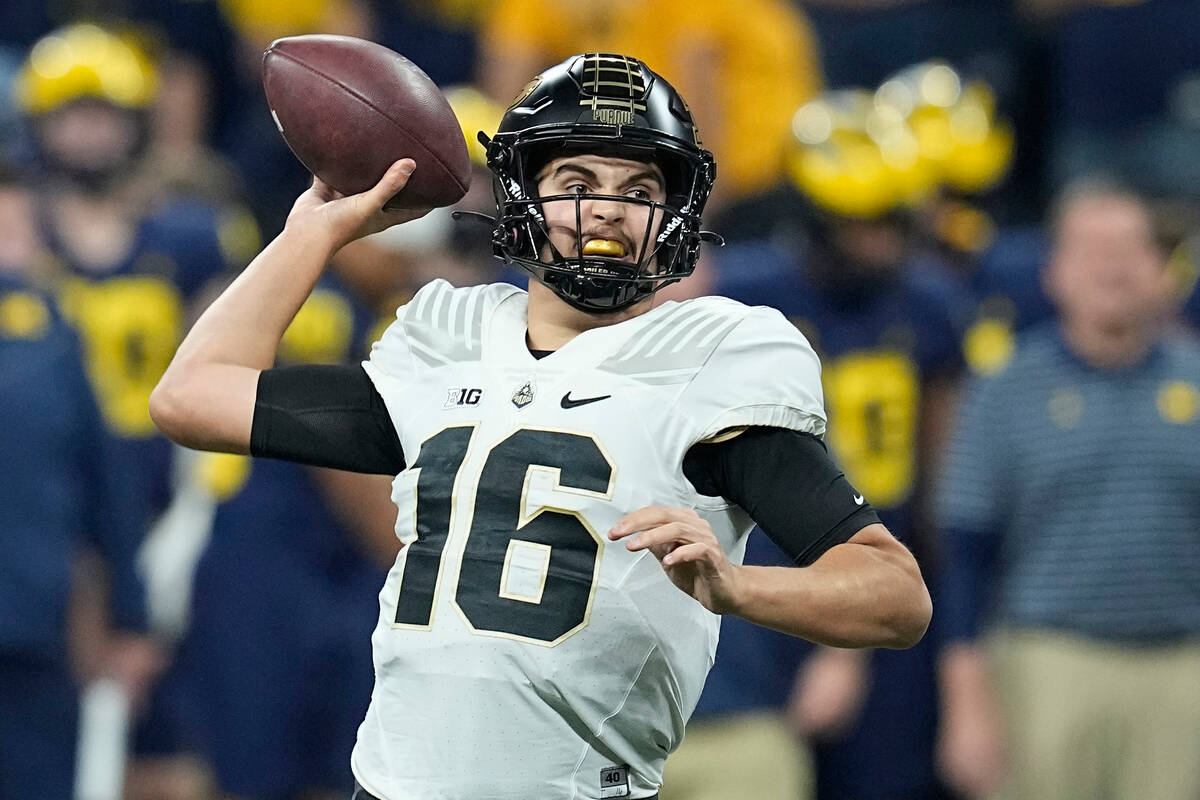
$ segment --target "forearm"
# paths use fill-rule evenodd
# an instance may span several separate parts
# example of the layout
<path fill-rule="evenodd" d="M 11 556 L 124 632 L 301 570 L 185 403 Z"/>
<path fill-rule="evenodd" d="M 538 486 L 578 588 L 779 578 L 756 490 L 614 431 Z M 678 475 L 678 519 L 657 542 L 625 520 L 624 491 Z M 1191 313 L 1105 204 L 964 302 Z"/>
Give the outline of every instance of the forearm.
<path fill-rule="evenodd" d="M 930 622 L 931 602 L 915 559 L 879 524 L 861 530 L 851 541 L 831 548 L 811 566 L 803 568 L 739 566 L 741 592 L 735 607 L 728 610 L 754 623 L 823 644 L 841 647 L 871 647 L 906 648 L 918 642 Z"/>

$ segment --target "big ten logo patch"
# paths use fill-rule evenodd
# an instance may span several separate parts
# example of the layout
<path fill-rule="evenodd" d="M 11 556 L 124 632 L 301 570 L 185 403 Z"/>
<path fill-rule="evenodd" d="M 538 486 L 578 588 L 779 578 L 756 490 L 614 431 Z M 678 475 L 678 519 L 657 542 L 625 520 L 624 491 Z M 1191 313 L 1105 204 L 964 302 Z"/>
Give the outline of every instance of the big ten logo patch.
<path fill-rule="evenodd" d="M 625 797 L 629 795 L 628 772 L 628 765 L 604 767 L 600 772 L 600 798 L 608 798 Z"/>
<path fill-rule="evenodd" d="M 482 389 L 476 388 L 449 388 L 447 392 L 446 400 L 443 407 L 445 409 L 460 407 L 476 406 L 480 403 L 482 396 Z"/>

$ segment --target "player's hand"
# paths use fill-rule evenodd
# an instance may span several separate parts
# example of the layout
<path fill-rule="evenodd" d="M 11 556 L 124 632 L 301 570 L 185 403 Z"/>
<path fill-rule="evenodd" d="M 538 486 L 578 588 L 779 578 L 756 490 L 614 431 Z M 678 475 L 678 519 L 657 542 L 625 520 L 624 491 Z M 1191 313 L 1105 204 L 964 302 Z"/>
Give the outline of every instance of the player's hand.
<path fill-rule="evenodd" d="M 375 186 L 365 192 L 354 195 L 343 195 L 315 176 L 312 186 L 297 199 L 287 219 L 285 228 L 297 230 L 321 229 L 331 237 L 335 249 L 354 240 L 383 230 L 391 226 L 416 219 L 428 213 L 429 209 L 406 209 L 384 210 L 384 205 L 406 185 L 417 164 L 411 159 L 401 159 L 393 164 Z"/>
<path fill-rule="evenodd" d="M 649 550 L 659 561 L 672 583 L 713 612 L 720 614 L 735 612 L 740 606 L 743 590 L 741 569 L 729 561 L 709 525 L 694 510 L 656 506 L 648 506 L 626 515 L 608 532 L 611 540 L 625 539 L 626 546 L 630 551 Z"/>

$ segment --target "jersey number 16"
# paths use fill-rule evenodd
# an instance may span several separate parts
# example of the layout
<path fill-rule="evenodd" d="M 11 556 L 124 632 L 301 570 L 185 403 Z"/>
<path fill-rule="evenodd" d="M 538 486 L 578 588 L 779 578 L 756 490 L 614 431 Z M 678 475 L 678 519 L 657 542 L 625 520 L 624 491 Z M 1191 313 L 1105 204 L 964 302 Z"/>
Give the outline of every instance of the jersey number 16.
<path fill-rule="evenodd" d="M 603 541 L 577 511 L 540 506 L 526 516 L 526 499 L 534 472 L 540 470 L 553 473 L 555 490 L 605 499 L 612 497 L 614 466 L 592 437 L 569 432 L 521 428 L 490 449 L 478 481 L 453 601 L 476 633 L 516 638 L 553 647 L 587 625 L 595 589 Z M 447 427 L 424 442 L 412 468 L 419 471 L 416 489 L 416 540 L 407 546 L 395 616 L 397 626 L 430 628 L 438 587 L 443 577 L 444 551 L 454 516 L 458 479 L 476 426 Z M 537 589 L 511 590 L 509 576 L 515 557 L 541 565 Z"/>

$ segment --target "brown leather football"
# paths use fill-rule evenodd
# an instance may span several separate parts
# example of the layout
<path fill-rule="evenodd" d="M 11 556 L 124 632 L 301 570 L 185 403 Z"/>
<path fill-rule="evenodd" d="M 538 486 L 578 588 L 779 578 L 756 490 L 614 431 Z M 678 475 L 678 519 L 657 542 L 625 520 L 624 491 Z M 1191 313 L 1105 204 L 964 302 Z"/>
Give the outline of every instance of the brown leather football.
<path fill-rule="evenodd" d="M 463 132 L 447 100 L 429 77 L 408 59 L 378 44 L 353 37 L 329 35 L 306 35 L 277 39 L 263 54 L 263 85 L 275 122 L 288 146 L 309 171 L 343 194 L 356 194 L 374 186 L 393 162 L 407 156 L 418 164 L 406 187 L 388 202 L 388 208 L 426 208 L 447 206 L 459 201 L 469 188 L 471 167 Z"/>

